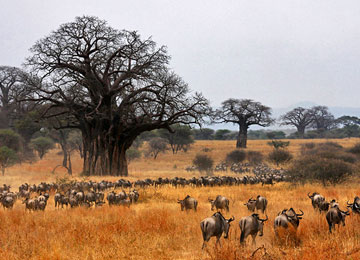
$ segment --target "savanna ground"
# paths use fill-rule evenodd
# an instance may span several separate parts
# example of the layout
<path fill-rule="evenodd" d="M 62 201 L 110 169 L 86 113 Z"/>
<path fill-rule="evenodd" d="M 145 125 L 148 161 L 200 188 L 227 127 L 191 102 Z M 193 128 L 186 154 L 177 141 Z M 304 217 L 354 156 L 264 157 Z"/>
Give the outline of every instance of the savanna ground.
<path fill-rule="evenodd" d="M 322 194 L 328 199 L 338 199 L 341 209 L 345 210 L 347 200 L 352 201 L 355 195 L 360 195 L 359 179 L 356 177 L 346 183 L 335 186 L 323 187 L 317 184 L 308 184 L 304 186 L 295 186 L 285 183 L 275 184 L 274 186 L 244 185 L 229 187 L 197 188 L 189 187 L 181 188 L 165 187 L 140 190 L 140 201 L 129 208 L 115 206 L 89 209 L 80 208 L 55 210 L 52 193 L 45 212 L 25 212 L 24 205 L 18 200 L 13 210 L 0 210 L 0 259 L 360 259 L 360 216 L 350 215 L 346 220 L 346 226 L 338 229 L 330 236 L 324 215 L 313 210 L 306 193 L 316 191 Z M 173 155 L 169 152 L 165 154 L 160 154 L 157 161 L 147 157 L 131 163 L 129 169 L 130 175 L 127 179 L 132 181 L 137 179 L 180 176 L 185 177 L 199 176 L 198 172 L 187 172 L 183 169 L 190 164 L 196 153 L 207 147 L 211 151 L 206 153 L 218 163 L 235 147 L 235 141 L 198 141 L 189 152 Z M 61 163 L 61 157 L 55 149 L 42 160 L 32 164 L 24 164 L 10 168 L 0 183 L 12 184 L 12 190 L 17 190 L 18 185 L 25 182 L 31 183 L 52 182 L 65 177 L 66 173 L 58 169 L 55 174 L 51 173 L 54 167 Z M 215 247 L 215 238 L 211 239 L 205 250 L 201 250 L 202 240 L 199 223 L 204 218 L 212 215 L 207 198 L 213 198 L 220 193 L 230 199 L 230 213 L 224 213 L 226 217 L 236 216 L 231 226 L 228 240 L 221 238 L 222 246 Z M 240 218 L 251 214 L 243 204 L 250 198 L 259 194 L 266 197 L 269 201 L 267 214 L 269 218 L 264 227 L 264 236 L 256 238 L 257 246 L 251 246 L 251 237 L 248 237 L 245 248 L 239 244 L 240 230 L 238 224 Z M 274 238 L 273 221 L 279 211 L 291 207 L 297 210 L 302 209 L 305 213 L 296 234 L 284 235 L 282 242 Z M 184 197 L 188 194 L 199 200 L 198 212 L 181 212 L 177 199 Z M 261 151 L 265 155 L 272 149 L 263 141 L 249 141 L 249 150 Z M 299 152 L 303 142 L 324 142 L 324 140 L 292 140 L 289 149 L 294 154 Z M 73 157 L 74 178 L 81 180 L 87 179 L 79 175 L 82 164 L 78 155 Z M 360 139 L 340 139 L 334 140 L 345 147 L 350 147 Z M 115 181 L 117 177 L 95 177 L 89 179 L 98 181 L 104 179 Z M 227 174 L 235 176 L 232 172 L 218 173 Z M 254 253 L 255 249 L 263 247 Z"/>

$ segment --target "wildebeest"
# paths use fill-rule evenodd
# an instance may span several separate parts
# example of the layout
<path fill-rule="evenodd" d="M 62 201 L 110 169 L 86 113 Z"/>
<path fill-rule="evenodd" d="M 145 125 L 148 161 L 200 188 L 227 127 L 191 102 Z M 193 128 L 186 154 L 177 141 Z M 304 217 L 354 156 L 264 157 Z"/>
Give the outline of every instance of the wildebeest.
<path fill-rule="evenodd" d="M 250 198 L 247 203 L 246 203 L 243 205 L 247 206 L 248 210 L 252 212 L 254 212 L 256 207 L 256 200 L 254 200 L 251 198 Z"/>
<path fill-rule="evenodd" d="M 219 195 L 218 195 L 215 200 L 209 199 L 208 199 L 211 204 L 211 210 L 213 211 L 215 207 L 216 209 L 217 210 L 221 209 L 226 209 L 224 210 L 229 211 L 229 201 L 226 197 Z"/>
<path fill-rule="evenodd" d="M 25 204 L 25 210 L 29 210 L 29 211 L 33 210 L 33 211 L 37 209 L 38 203 L 37 199 L 31 199 L 27 198 L 21 203 Z"/>
<path fill-rule="evenodd" d="M 267 205 L 268 203 L 266 198 L 259 195 L 258 194 L 256 201 L 256 208 L 257 210 L 261 210 L 262 213 L 264 213 L 265 209 L 266 211 Z"/>
<path fill-rule="evenodd" d="M 193 209 L 195 212 L 197 209 L 197 207 L 198 203 L 196 199 L 191 197 L 188 194 L 183 200 L 179 200 L 178 198 L 178 202 L 181 206 L 181 211 Z"/>
<path fill-rule="evenodd" d="M 314 209 L 319 208 L 320 202 L 325 201 L 325 200 L 324 196 L 323 196 L 316 192 L 315 192 L 311 195 L 307 194 L 310 199 L 311 199 L 312 205 Z"/>
<path fill-rule="evenodd" d="M 360 214 L 360 199 L 357 195 L 354 199 L 354 202 L 352 203 L 347 202 L 347 207 L 352 209 L 353 212 L 357 214 Z"/>
<path fill-rule="evenodd" d="M 217 238 L 216 243 L 220 243 L 220 239 L 222 234 L 224 233 L 224 238 L 227 238 L 230 227 L 230 223 L 236 219 L 233 217 L 229 219 L 225 219 L 223 215 L 219 212 L 215 212 L 211 217 L 205 218 L 205 219 L 201 221 L 200 225 L 203 237 L 204 243 L 203 241 L 202 250 L 205 246 L 205 242 L 209 241 L 211 237 L 216 236 Z"/>
<path fill-rule="evenodd" d="M 288 228 L 289 226 L 289 222 L 296 230 L 299 225 L 300 220 L 304 214 L 302 210 L 299 210 L 303 213 L 301 214 L 297 214 L 293 208 L 288 209 L 290 210 L 284 209 L 281 213 L 277 214 L 279 215 L 275 218 L 274 225 L 275 232 L 278 227 Z"/>
<path fill-rule="evenodd" d="M 350 215 L 348 210 L 345 212 L 339 209 L 339 207 L 333 207 L 327 212 L 326 217 L 329 227 L 329 232 L 332 233 L 332 228 L 335 229 L 335 224 L 339 224 L 342 223 L 344 227 L 345 225 L 345 217 L 348 215 Z"/>
<path fill-rule="evenodd" d="M 325 201 L 320 201 L 318 207 L 318 208 L 321 214 L 321 212 L 327 212 L 329 208 L 330 204 L 329 202 Z"/>
<path fill-rule="evenodd" d="M 10 209 L 12 208 L 15 202 L 15 201 L 14 197 L 6 195 L 1 199 L 1 202 L 4 208 L 5 210 L 5 208 Z"/>
<path fill-rule="evenodd" d="M 134 190 L 130 191 L 128 196 L 132 203 L 137 202 L 139 198 L 139 194 L 137 190 L 136 189 L 132 189 Z"/>
<path fill-rule="evenodd" d="M 263 236 L 263 228 L 264 222 L 268 220 L 268 218 L 266 215 L 266 219 L 260 219 L 258 214 L 255 213 L 250 216 L 244 217 L 239 221 L 239 225 L 241 230 L 240 243 L 243 243 L 247 236 L 251 235 L 253 240 L 253 244 L 256 244 L 255 239 L 258 232 L 260 232 L 258 236 Z"/>

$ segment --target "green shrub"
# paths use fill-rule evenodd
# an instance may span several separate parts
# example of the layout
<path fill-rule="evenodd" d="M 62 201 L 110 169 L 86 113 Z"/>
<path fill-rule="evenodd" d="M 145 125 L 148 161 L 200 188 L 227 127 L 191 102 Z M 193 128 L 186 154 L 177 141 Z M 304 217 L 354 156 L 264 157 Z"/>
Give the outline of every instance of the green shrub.
<path fill-rule="evenodd" d="M 312 156 L 308 155 L 302 157 L 295 161 L 291 168 L 288 170 L 289 179 L 295 182 L 310 182 L 317 181 L 321 182 L 324 186 L 328 184 L 335 184 L 343 182 L 348 176 L 352 175 L 354 170 L 351 164 L 339 159 L 332 159 L 326 158 L 319 156 Z"/>
<path fill-rule="evenodd" d="M 201 172 L 211 173 L 213 168 L 214 162 L 212 158 L 207 155 L 197 154 L 194 159 L 193 161 L 193 165 L 197 167 L 197 169 Z"/>
<path fill-rule="evenodd" d="M 261 152 L 255 151 L 248 151 L 246 157 L 247 155 L 247 160 L 248 160 L 250 164 L 255 165 L 262 163 L 262 162 L 264 158 L 263 154 Z"/>
<path fill-rule="evenodd" d="M 246 152 L 242 150 L 236 149 L 238 150 L 234 150 L 226 155 L 226 159 L 227 164 L 240 163 L 244 161 L 246 157 Z"/>
<path fill-rule="evenodd" d="M 360 155 L 360 143 L 358 143 L 356 144 L 347 151 L 349 152 L 356 155 Z"/>
<path fill-rule="evenodd" d="M 283 149 L 274 149 L 273 151 L 269 153 L 268 157 L 269 161 L 273 162 L 274 163 L 278 166 L 280 165 L 278 164 L 284 164 L 288 162 L 293 158 L 292 154 L 288 151 Z"/>

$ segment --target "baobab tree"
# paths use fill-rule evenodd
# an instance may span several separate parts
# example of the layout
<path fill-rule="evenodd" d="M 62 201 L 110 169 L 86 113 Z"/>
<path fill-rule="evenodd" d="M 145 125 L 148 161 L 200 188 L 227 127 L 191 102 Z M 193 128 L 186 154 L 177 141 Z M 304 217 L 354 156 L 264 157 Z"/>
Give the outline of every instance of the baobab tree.
<path fill-rule="evenodd" d="M 250 99 L 229 99 L 221 103 L 223 105 L 215 111 L 214 117 L 214 122 L 219 123 L 231 123 L 239 125 L 239 132 L 237 137 L 236 148 L 246 148 L 247 142 L 247 134 L 248 128 L 252 125 L 258 125 L 264 127 L 270 126 L 274 121 L 271 117 L 271 108 L 261 104 L 260 102 L 256 102 Z"/>
<path fill-rule="evenodd" d="M 280 121 L 282 121 L 281 125 L 291 125 L 296 127 L 297 128 L 297 132 L 300 137 L 304 137 L 306 127 L 310 126 L 313 123 L 314 119 L 311 109 L 307 109 L 302 107 L 297 107 L 290 111 L 280 117 Z"/>
<path fill-rule="evenodd" d="M 46 37 L 36 42 L 31 49 L 32 55 L 27 60 L 27 65 L 33 75 L 41 79 L 40 83 L 32 84 L 32 92 L 36 93 L 36 100 L 49 105 L 43 117 L 55 117 L 59 116 L 67 118 L 65 128 L 77 128 L 82 132 L 84 160 L 83 169 L 85 175 L 128 175 L 127 165 L 125 153 L 138 135 L 145 131 L 164 128 L 172 131 L 171 126 L 178 123 L 189 124 L 201 124 L 203 115 L 208 112 L 208 101 L 198 92 L 190 96 L 188 85 L 177 75 L 168 68 L 170 58 L 164 46 L 157 47 L 155 42 L 150 38 L 143 40 L 137 32 L 124 30 L 120 31 L 108 26 L 106 21 L 92 16 L 76 17 L 74 22 L 66 23 Z"/>
<path fill-rule="evenodd" d="M 319 131 L 323 131 L 330 130 L 332 127 L 336 126 L 335 118 L 332 113 L 328 110 L 328 107 L 324 106 L 315 106 L 311 108 L 311 112 L 313 120 L 311 126 L 317 130 Z"/>

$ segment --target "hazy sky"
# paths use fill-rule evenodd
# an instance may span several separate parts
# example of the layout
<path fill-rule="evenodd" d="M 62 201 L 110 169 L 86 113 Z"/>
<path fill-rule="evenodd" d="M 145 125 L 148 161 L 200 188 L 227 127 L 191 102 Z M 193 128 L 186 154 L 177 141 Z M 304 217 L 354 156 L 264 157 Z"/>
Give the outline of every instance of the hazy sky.
<path fill-rule="evenodd" d="M 272 107 L 285 107 L 301 101 L 309 101 L 328 106 L 338 106 L 359 107 L 360 85 L 360 1 L 318 0 L 261 0 L 235 1 L 161 0 L 133 0 L 129 1 L 115 0 L 65 0 L 57 1 L 35 0 L 1 0 L 0 17 L 0 65 L 20 66 L 29 54 L 28 50 L 36 41 L 58 28 L 60 24 L 73 21 L 75 16 L 94 15 L 108 21 L 109 25 L 118 29 L 137 30 L 145 38 L 151 36 L 160 45 L 166 45 L 172 58 L 170 66 L 190 85 L 192 90 L 201 91 L 216 107 L 226 98 L 250 98 Z"/>

